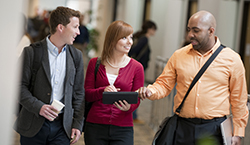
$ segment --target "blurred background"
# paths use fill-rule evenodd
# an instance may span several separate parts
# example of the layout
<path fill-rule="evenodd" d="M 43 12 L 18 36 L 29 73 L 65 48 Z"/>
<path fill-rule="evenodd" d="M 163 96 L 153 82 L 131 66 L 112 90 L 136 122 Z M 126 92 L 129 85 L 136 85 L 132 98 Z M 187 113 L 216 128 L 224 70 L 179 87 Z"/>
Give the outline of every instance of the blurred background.
<path fill-rule="evenodd" d="M 14 103 L 17 96 L 17 89 L 19 77 L 19 65 L 18 56 L 21 49 L 17 47 L 23 35 L 29 36 L 31 42 L 39 41 L 49 34 L 48 21 L 49 12 L 59 6 L 66 6 L 80 11 L 83 16 L 81 23 L 86 27 L 89 34 L 89 38 L 86 45 L 81 48 L 84 56 L 85 68 L 89 59 L 96 56 L 100 56 L 106 31 L 111 22 L 117 20 L 123 20 L 132 26 L 135 32 L 141 29 L 143 22 L 147 20 L 153 20 L 157 25 L 157 31 L 154 37 L 150 39 L 151 52 L 150 57 L 149 66 L 145 73 L 145 79 L 146 83 L 152 83 L 162 70 L 168 59 L 173 53 L 177 49 L 184 45 L 185 41 L 187 21 L 192 14 L 200 10 L 206 10 L 211 12 L 215 17 L 217 21 L 217 27 L 216 34 L 222 43 L 239 53 L 244 63 L 246 70 L 246 74 L 248 89 L 248 94 L 250 91 L 250 0 L 14 0 L 10 1 L 0 1 L 0 15 L 1 21 L 0 25 L 1 39 L 0 38 L 1 46 L 0 61 L 1 65 L 0 78 L 0 114 L 3 119 L 1 121 L 0 132 L 1 144 L 8 145 L 12 143 L 12 128 L 14 116 L 12 112 L 15 108 Z M 175 92 L 174 91 L 167 97 L 165 101 L 160 101 L 150 102 L 150 111 L 146 122 L 154 131 L 165 116 L 172 114 L 172 98 Z M 247 128 L 243 144 L 250 144 L 250 129 Z"/>

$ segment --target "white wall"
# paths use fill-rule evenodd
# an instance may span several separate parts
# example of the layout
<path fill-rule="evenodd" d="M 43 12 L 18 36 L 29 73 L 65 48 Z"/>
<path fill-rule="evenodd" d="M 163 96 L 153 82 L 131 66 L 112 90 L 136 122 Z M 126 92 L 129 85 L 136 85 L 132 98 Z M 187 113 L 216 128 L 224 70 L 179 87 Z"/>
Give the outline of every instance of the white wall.
<path fill-rule="evenodd" d="M 199 0 L 199 4 L 198 2 L 199 8 L 197 9 L 202 10 L 206 10 L 210 12 L 215 16 L 217 23 L 217 27 L 216 34 L 219 38 L 222 44 L 223 44 L 233 49 L 236 49 L 234 48 L 236 41 L 236 32 L 238 9 L 238 2 L 234 0 Z"/>
<path fill-rule="evenodd" d="M 134 31 L 135 32 L 141 29 L 142 22 L 143 16 L 144 4 L 144 0 L 119 0 L 118 2 L 117 15 L 116 19 L 118 20 L 122 20 L 129 24 L 133 27 Z"/>
<path fill-rule="evenodd" d="M 75 10 L 78 10 L 82 13 L 84 13 L 90 10 L 90 6 L 91 4 L 90 0 L 69 0 L 66 2 L 66 6 Z"/>
<path fill-rule="evenodd" d="M 158 28 L 155 36 L 151 38 L 150 42 L 151 50 L 150 60 L 149 67 L 146 71 L 146 80 L 150 81 L 150 82 L 154 81 L 155 77 L 154 71 L 155 69 L 155 61 L 157 56 L 160 56 L 164 58 L 168 58 L 173 54 L 175 50 L 179 49 L 182 41 L 183 36 L 183 32 L 185 27 L 183 23 L 186 19 L 186 15 L 182 14 L 185 13 L 182 11 L 186 8 L 183 8 L 184 4 L 184 1 L 180 0 L 154 0 L 156 1 L 152 1 L 151 18 L 157 24 Z"/>
<path fill-rule="evenodd" d="M 14 0 L 8 1 L 2 0 L 0 3 L 0 17 L 2 20 L 0 24 L 0 31 L 2 35 L 0 41 L 1 46 L 0 61 L 1 70 L 0 73 L 0 114 L 1 118 L 0 127 L 1 145 L 10 145 L 13 140 L 12 136 L 13 130 L 13 124 L 14 114 L 13 116 L 14 108 L 14 103 L 17 96 L 17 88 L 19 77 L 19 68 L 17 62 L 17 52 L 16 47 L 18 42 L 20 38 L 21 25 L 21 19 L 20 15 L 22 11 L 22 0 Z"/>
<path fill-rule="evenodd" d="M 66 6 L 68 0 L 39 0 L 39 6 L 41 9 L 48 10 L 52 10 L 56 8 L 58 6 Z"/>
<path fill-rule="evenodd" d="M 218 9 L 220 8 L 220 1 L 222 0 L 198 0 L 198 10 L 205 10 L 210 12 L 214 15 L 216 20 L 218 19 L 219 12 L 223 10 Z"/>
<path fill-rule="evenodd" d="M 221 43 L 233 49 L 235 49 L 235 45 L 236 35 L 237 17 L 238 6 L 237 1 L 221 1 L 220 4 L 220 8 L 221 10 L 219 14 L 218 13 L 217 26 L 217 34 L 220 39 Z"/>
<path fill-rule="evenodd" d="M 24 7 L 24 11 L 28 12 L 27 13 L 28 18 L 29 17 L 33 17 L 36 16 L 36 8 L 39 8 L 39 0 L 22 0 L 24 1 L 23 5 L 26 5 Z"/>
<path fill-rule="evenodd" d="M 93 0 L 93 4 L 92 8 L 93 12 L 92 22 L 92 26 L 97 29 L 100 33 L 100 35 L 98 41 L 98 47 L 99 47 L 98 51 L 96 55 L 99 56 L 100 56 L 103 48 L 104 39 L 105 37 L 106 31 L 108 27 L 112 22 L 113 14 L 113 1 L 107 0 Z"/>

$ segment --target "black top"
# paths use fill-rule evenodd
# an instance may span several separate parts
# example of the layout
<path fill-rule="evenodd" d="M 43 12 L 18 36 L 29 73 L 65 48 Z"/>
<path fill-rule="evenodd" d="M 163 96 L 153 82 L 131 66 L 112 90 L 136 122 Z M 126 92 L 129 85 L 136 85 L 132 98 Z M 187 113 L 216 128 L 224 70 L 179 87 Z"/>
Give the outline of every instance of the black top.
<path fill-rule="evenodd" d="M 143 36 L 138 39 L 136 39 L 135 38 L 134 43 L 128 55 L 131 57 L 132 57 L 138 61 L 143 65 L 145 71 L 148 66 L 148 63 L 150 59 L 150 51 L 151 53 L 150 48 L 148 42 L 148 38 L 145 36 Z"/>

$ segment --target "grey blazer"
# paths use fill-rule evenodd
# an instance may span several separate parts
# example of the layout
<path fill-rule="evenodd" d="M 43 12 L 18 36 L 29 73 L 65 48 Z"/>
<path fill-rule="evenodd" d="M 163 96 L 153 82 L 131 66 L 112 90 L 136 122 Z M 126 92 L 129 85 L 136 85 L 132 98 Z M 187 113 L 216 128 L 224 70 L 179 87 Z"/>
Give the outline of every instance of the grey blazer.
<path fill-rule="evenodd" d="M 33 91 L 33 95 L 29 90 L 29 88 L 31 77 L 34 53 L 33 48 L 27 46 L 23 51 L 23 62 L 21 83 L 20 94 L 20 104 L 23 106 L 18 116 L 14 127 L 17 132 L 23 136 L 32 137 L 38 133 L 42 126 L 45 120 L 45 118 L 39 115 L 39 111 L 44 104 L 49 104 L 51 96 L 52 89 L 50 80 L 50 67 L 48 57 L 48 52 L 46 39 L 41 41 L 43 51 L 43 55 L 41 67 L 38 69 L 34 86 Z M 82 131 L 84 111 L 84 79 L 83 60 L 81 52 L 77 50 L 77 56 L 79 61 L 79 65 L 76 70 L 73 58 L 69 51 L 69 46 L 67 46 L 66 51 L 66 74 L 64 82 L 64 102 L 65 106 L 64 109 L 63 122 L 63 126 L 69 138 L 70 138 L 71 134 L 71 129 L 74 128 L 78 129 Z M 77 49 L 75 48 L 71 47 L 71 49 Z"/>

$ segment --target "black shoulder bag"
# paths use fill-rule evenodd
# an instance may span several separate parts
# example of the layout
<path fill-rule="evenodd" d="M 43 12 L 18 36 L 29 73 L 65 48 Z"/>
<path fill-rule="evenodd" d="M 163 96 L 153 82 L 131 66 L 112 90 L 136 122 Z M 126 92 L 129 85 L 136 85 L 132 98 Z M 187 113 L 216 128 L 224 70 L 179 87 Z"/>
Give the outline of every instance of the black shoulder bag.
<path fill-rule="evenodd" d="M 174 115 L 170 117 L 166 117 L 161 123 L 155 135 L 153 140 L 152 145 L 172 145 L 174 141 L 177 124 L 178 115 L 174 114 Z M 189 93 L 195 84 L 203 74 L 209 66 L 219 53 L 225 46 L 221 45 L 219 47 L 212 55 L 207 61 L 196 75 L 191 84 L 190 85 L 190 86 L 184 97 L 184 98 L 179 106 L 176 110 L 176 112 L 180 113 L 180 112 L 185 100 L 187 97 Z"/>
<path fill-rule="evenodd" d="M 87 117 L 93 103 L 94 102 L 87 102 L 85 99 L 85 106 L 84 117 L 84 121 L 83 128 L 82 132 L 84 132 L 84 130 L 86 122 Z M 94 73 L 95 79 L 96 81 L 96 76 L 100 65 L 101 61 L 100 57 L 98 57 L 96 63 Z"/>

